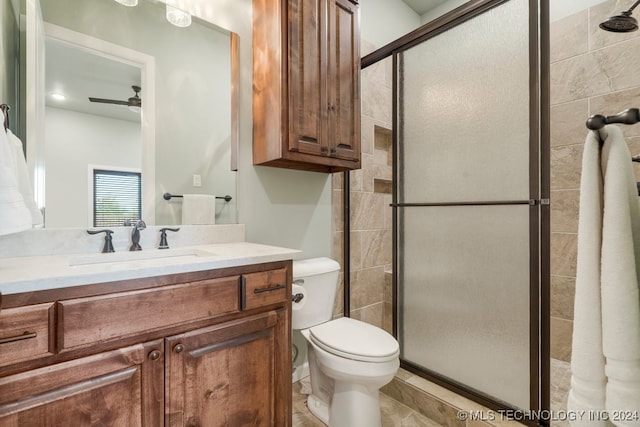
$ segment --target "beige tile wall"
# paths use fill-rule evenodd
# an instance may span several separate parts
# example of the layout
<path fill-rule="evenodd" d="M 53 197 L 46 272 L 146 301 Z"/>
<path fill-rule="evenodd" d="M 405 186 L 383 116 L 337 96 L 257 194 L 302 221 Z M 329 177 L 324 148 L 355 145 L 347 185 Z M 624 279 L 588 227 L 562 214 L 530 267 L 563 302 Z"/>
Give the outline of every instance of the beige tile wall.
<path fill-rule="evenodd" d="M 631 107 L 640 107 L 640 33 L 609 33 L 598 28 L 599 23 L 629 7 L 629 2 L 625 0 L 608 0 L 593 7 L 555 22 L 551 24 L 551 243 L 551 351 L 553 358 L 566 361 L 570 360 L 573 322 L 573 304 L 576 270 L 579 191 L 583 143 L 586 135 L 585 121 L 590 115 L 599 114 L 610 115 Z M 622 126 L 632 154 L 640 154 L 640 126 Z M 640 169 L 636 166 L 636 176 L 640 179 Z"/>
<path fill-rule="evenodd" d="M 350 172 L 350 238 L 351 250 L 349 255 L 351 264 L 350 297 L 351 317 L 391 330 L 391 302 L 390 287 L 386 286 L 385 271 L 391 269 L 392 257 L 391 189 L 392 171 L 391 132 L 392 110 L 392 80 L 391 57 L 364 69 L 361 74 L 362 114 L 361 121 L 362 169 Z M 343 265 L 344 256 L 342 249 L 344 234 L 341 223 L 343 212 L 343 174 L 335 174 L 333 181 L 334 256 Z M 343 302 L 340 294 L 336 302 L 334 316 L 342 316 Z M 374 46 L 363 40 L 362 45 L 363 55 L 374 50 Z"/>

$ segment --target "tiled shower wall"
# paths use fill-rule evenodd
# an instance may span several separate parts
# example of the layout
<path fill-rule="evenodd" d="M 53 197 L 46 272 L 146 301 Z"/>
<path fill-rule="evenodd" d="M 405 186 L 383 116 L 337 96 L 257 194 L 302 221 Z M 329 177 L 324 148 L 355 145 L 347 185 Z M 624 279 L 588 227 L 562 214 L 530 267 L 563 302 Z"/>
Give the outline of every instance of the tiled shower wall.
<path fill-rule="evenodd" d="M 551 230 L 551 358 L 570 361 L 573 321 L 573 305 L 576 271 L 579 194 L 582 153 L 586 132 L 585 121 L 592 114 L 611 115 L 627 108 L 640 107 L 640 33 L 609 33 L 598 28 L 599 23 L 629 7 L 629 0 L 608 0 L 593 7 L 555 22 L 551 24 Z M 633 155 L 640 154 L 640 126 L 621 126 Z M 640 172 L 636 166 L 636 177 L 640 178 Z"/>
<path fill-rule="evenodd" d="M 350 288 L 350 305 L 352 317 L 391 331 L 391 287 L 385 279 L 385 271 L 391 270 L 392 258 L 391 185 L 392 179 L 391 125 L 392 121 L 392 78 L 391 57 L 364 69 L 361 74 L 361 84 L 362 114 L 361 119 L 362 169 L 350 172 L 350 261 L 351 265 Z M 344 232 L 342 228 L 343 192 L 342 173 L 333 176 L 334 256 L 343 264 L 342 248 Z M 342 288 L 335 307 L 334 315 L 342 315 Z M 362 56 L 376 49 L 372 44 L 362 41 Z"/>

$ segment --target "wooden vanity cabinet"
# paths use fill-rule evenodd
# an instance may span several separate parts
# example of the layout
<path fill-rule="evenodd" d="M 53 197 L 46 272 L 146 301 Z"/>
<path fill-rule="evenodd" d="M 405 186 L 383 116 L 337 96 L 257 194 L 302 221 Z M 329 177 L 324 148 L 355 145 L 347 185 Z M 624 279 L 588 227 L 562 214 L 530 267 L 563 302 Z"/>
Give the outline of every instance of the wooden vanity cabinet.
<path fill-rule="evenodd" d="M 253 144 L 254 164 L 324 172 L 334 172 L 360 168 L 360 63 L 358 2 L 351 0 L 253 0 L 253 64 L 254 70 L 253 117 L 254 121 Z"/>
<path fill-rule="evenodd" d="M 166 396 L 168 396 L 166 426 L 179 426 L 284 426 L 288 424 L 282 403 L 287 399 L 277 383 L 279 370 L 275 351 L 284 351 L 277 338 L 282 333 L 281 328 L 286 324 L 285 313 L 270 311 L 249 318 L 197 330 L 167 338 Z"/>
<path fill-rule="evenodd" d="M 33 357 L 25 356 L 23 347 L 15 350 L 23 362 L 0 366 L 0 426 L 164 426 L 291 426 L 291 262 L 286 262 L 230 269 L 233 274 L 221 275 L 225 270 L 213 270 L 210 278 L 200 272 L 174 276 L 161 286 L 145 287 L 150 283 L 157 283 L 158 278 L 134 280 L 128 283 L 129 290 L 83 296 L 30 306 L 3 308 L 0 314 L 12 312 L 23 313 L 18 322 L 21 328 L 29 328 L 28 317 L 42 329 L 44 315 L 55 306 L 54 324 L 48 334 L 53 344 L 46 353 L 36 345 Z M 4 349 L 13 350 L 0 344 L 0 354 L 7 355 Z"/>
<path fill-rule="evenodd" d="M 0 379 L 0 425 L 23 427 L 109 426 L 161 426 L 163 414 L 163 384 L 164 367 L 162 359 L 162 340 L 132 346 L 27 371 Z"/>

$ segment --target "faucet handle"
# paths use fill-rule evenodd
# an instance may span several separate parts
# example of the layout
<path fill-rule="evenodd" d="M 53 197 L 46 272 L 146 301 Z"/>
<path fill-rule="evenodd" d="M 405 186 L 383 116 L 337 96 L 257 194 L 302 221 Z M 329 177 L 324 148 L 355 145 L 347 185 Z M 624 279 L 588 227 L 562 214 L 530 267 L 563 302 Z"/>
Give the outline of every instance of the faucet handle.
<path fill-rule="evenodd" d="M 176 232 L 180 230 L 180 228 L 172 228 L 164 227 L 166 228 L 162 228 L 159 230 L 161 234 L 160 241 L 160 245 L 159 243 L 158 249 L 167 249 L 169 248 L 168 244 L 166 231 L 169 231 Z"/>
<path fill-rule="evenodd" d="M 88 234 L 93 235 L 105 232 L 105 240 L 104 245 L 102 251 L 102 253 L 108 253 L 115 252 L 112 242 L 112 237 L 113 231 L 108 229 L 103 229 L 99 230 L 86 230 Z"/>

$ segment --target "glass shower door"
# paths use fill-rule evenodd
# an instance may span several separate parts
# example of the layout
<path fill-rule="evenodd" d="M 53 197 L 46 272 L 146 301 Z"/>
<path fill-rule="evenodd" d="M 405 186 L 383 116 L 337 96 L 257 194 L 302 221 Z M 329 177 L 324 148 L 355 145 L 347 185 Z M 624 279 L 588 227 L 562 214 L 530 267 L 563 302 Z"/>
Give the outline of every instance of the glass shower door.
<path fill-rule="evenodd" d="M 537 211 L 538 207 L 537 124 L 531 122 L 537 106 L 530 96 L 530 0 L 509 0 L 446 31 L 396 53 L 396 85 L 397 156 L 395 193 L 398 308 L 397 324 L 403 362 L 506 406 L 527 409 L 537 406 L 531 382 L 537 343 L 537 314 L 532 311 L 532 298 L 537 288 Z"/>

